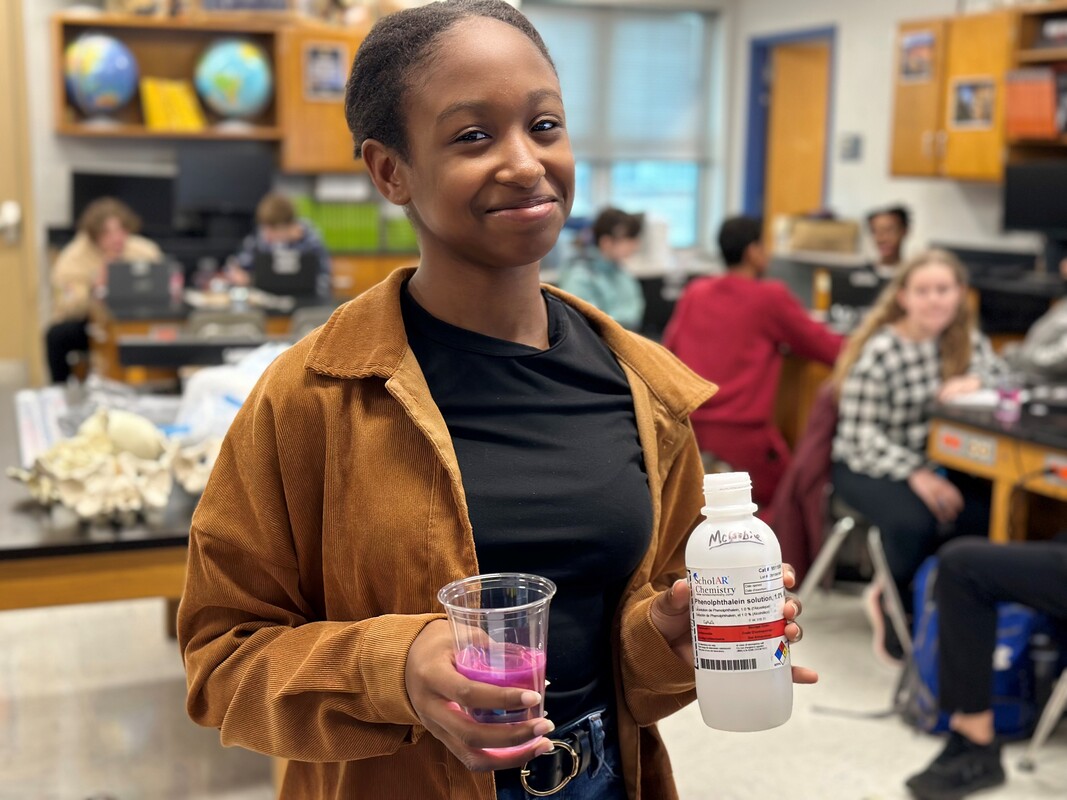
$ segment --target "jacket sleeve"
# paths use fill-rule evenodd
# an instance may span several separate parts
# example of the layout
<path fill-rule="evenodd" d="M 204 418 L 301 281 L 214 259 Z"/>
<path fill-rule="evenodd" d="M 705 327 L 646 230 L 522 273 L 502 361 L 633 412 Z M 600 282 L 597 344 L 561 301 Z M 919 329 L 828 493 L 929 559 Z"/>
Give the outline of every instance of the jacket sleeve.
<path fill-rule="evenodd" d="M 427 623 L 444 615 L 384 615 L 352 621 L 323 621 L 309 597 L 314 582 L 300 573 L 291 507 L 322 500 L 322 464 L 315 446 L 301 443 L 314 437 L 300 420 L 300 410 L 273 407 L 260 382 L 234 421 L 193 519 L 184 592 L 178 615 L 178 634 L 188 680 L 187 711 L 196 723 L 220 729 L 223 743 L 302 761 L 348 761 L 389 754 L 424 733 L 407 696 L 404 677 L 408 647 Z"/>
<path fill-rule="evenodd" d="M 796 298 L 784 286 L 769 284 L 775 289 L 778 296 L 773 305 L 774 312 L 767 316 L 772 327 L 775 340 L 785 344 L 797 355 L 831 365 L 834 363 L 845 341 L 843 337 L 830 331 L 825 325 L 812 319 Z"/>
<path fill-rule="evenodd" d="M 93 277 L 93 270 L 89 262 L 88 249 L 83 238 L 77 238 L 60 251 L 53 266 L 50 279 L 53 297 L 53 316 L 60 320 L 72 320 L 87 316 L 89 312 Z"/>
<path fill-rule="evenodd" d="M 679 710 L 695 698 L 695 677 L 693 663 L 680 660 L 651 620 L 651 608 L 655 597 L 679 578 L 685 577 L 685 552 L 688 536 L 699 520 L 703 500 L 702 491 L 703 469 L 695 440 L 688 425 L 688 437 L 665 477 L 661 498 L 660 538 L 650 581 L 626 598 L 621 612 L 620 661 L 624 699 L 638 725 L 649 725 Z"/>

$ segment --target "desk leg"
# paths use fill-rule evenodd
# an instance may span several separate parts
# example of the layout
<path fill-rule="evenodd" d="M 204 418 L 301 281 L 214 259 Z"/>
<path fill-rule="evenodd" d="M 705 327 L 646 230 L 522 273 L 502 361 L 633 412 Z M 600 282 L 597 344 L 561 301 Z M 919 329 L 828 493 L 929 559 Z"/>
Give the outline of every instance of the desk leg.
<path fill-rule="evenodd" d="M 172 639 L 177 639 L 177 615 L 180 599 L 167 598 L 165 602 L 165 629 L 168 637 Z"/>
<path fill-rule="evenodd" d="M 1002 478 L 993 480 L 989 535 L 990 541 L 1004 543 L 1011 541 L 1010 534 L 1014 533 L 1016 539 L 1026 539 L 1026 516 L 1027 504 L 1019 497 L 1013 504 L 1013 496 L 1014 481 Z M 1016 527 L 1012 530 L 1012 521 Z"/>
<path fill-rule="evenodd" d="M 280 796 L 286 769 L 288 762 L 286 759 L 276 757 L 272 759 L 272 772 L 273 786 L 277 796 Z"/>

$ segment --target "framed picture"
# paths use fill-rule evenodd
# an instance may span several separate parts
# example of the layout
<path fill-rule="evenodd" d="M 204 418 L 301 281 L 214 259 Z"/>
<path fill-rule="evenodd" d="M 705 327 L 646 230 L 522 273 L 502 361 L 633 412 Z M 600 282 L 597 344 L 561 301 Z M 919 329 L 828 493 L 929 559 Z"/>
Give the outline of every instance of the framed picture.
<path fill-rule="evenodd" d="M 914 83 L 927 82 L 933 78 L 933 72 L 935 37 L 933 31 L 916 31 L 902 35 L 899 65 L 900 69 L 899 80 L 904 83 Z"/>
<path fill-rule="evenodd" d="M 330 102 L 343 102 L 348 69 L 348 49 L 343 43 L 309 43 L 304 46 L 303 69 L 304 98 L 309 101 Z"/>
<path fill-rule="evenodd" d="M 984 76 L 953 79 L 949 93 L 949 127 L 956 129 L 983 130 L 992 128 L 996 97 L 995 82 L 993 78 Z"/>

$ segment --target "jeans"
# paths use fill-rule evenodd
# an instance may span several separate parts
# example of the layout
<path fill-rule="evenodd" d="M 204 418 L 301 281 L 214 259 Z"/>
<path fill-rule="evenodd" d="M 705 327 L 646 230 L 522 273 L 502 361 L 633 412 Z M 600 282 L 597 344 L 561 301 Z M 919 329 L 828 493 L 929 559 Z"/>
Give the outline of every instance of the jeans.
<path fill-rule="evenodd" d="M 549 739 L 561 739 L 580 726 L 584 726 L 589 733 L 593 748 L 593 756 L 588 768 L 568 783 L 557 793 L 550 796 L 556 800 L 628 800 L 622 774 L 617 731 L 614 724 L 600 711 L 564 725 L 548 735 Z M 519 770 L 513 769 L 496 772 L 497 800 L 529 800 L 534 797 L 524 790 L 519 780 Z"/>

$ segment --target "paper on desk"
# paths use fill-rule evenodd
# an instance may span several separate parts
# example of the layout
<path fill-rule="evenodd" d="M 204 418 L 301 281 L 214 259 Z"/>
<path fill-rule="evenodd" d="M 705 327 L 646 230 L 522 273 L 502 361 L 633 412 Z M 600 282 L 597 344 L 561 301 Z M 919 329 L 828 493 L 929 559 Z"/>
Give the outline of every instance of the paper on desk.
<path fill-rule="evenodd" d="M 997 407 L 998 403 L 998 394 L 995 389 L 987 388 L 977 390 L 973 392 L 955 396 L 945 402 L 945 405 L 970 408 L 993 409 Z"/>

